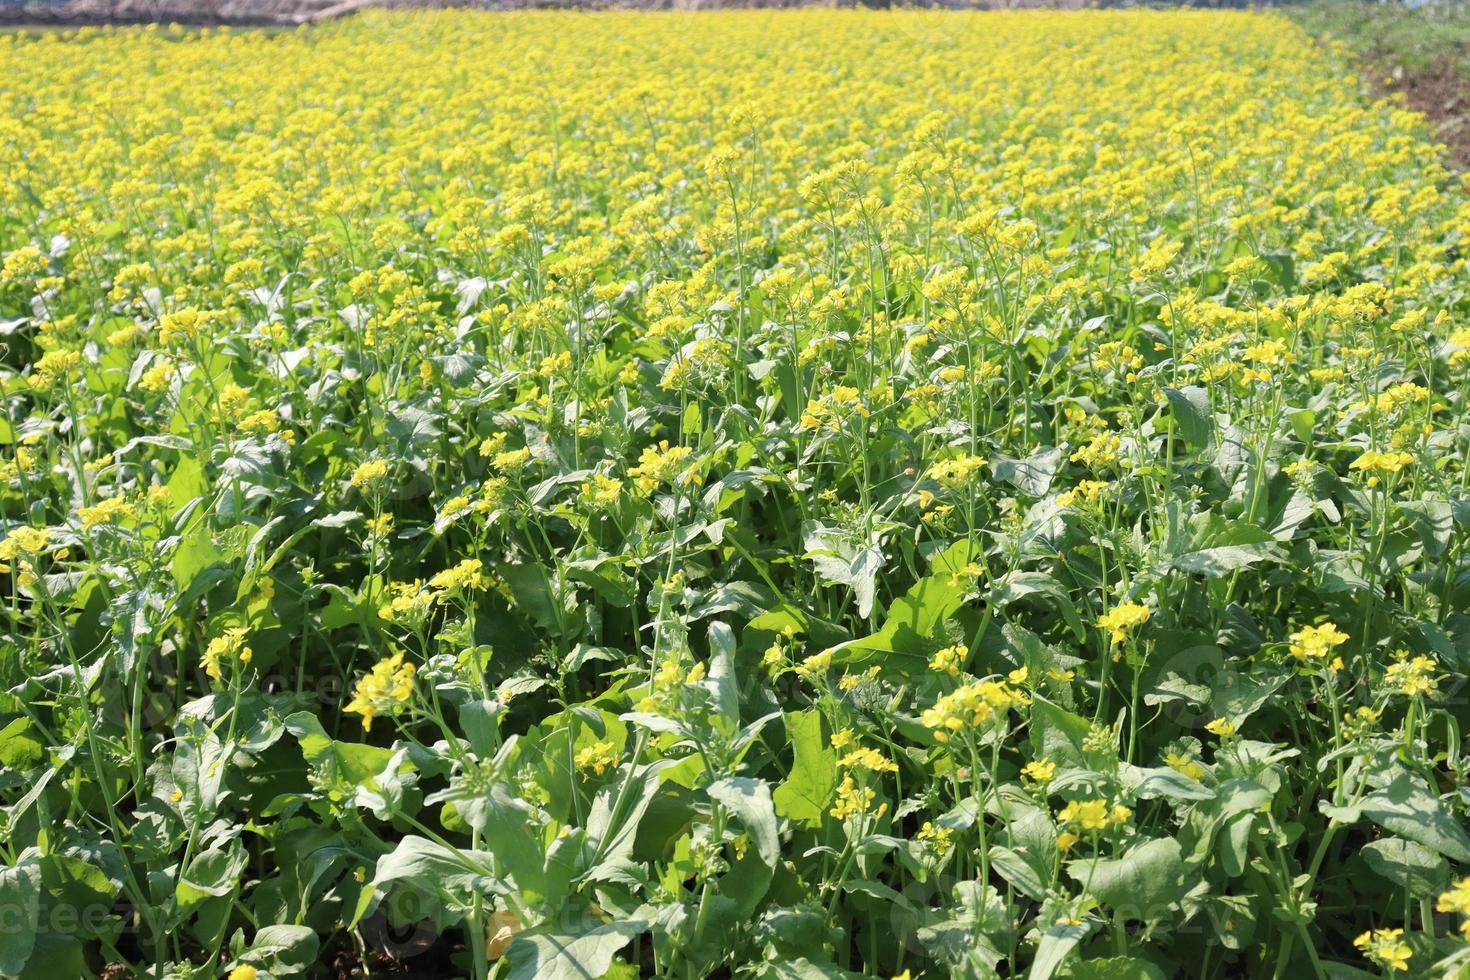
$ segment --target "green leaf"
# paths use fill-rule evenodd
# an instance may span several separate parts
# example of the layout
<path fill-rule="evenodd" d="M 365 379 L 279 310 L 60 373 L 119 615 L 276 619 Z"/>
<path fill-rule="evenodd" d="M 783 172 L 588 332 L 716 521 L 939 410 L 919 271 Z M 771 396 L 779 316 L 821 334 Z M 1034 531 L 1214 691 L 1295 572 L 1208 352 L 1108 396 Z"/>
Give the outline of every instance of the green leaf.
<path fill-rule="evenodd" d="M 1226 545 L 1182 554 L 1172 559 L 1169 565 L 1173 570 L 1217 578 L 1239 569 L 1248 567 L 1261 561 L 1279 560 L 1274 544 L 1264 544 Z"/>
<path fill-rule="evenodd" d="M 1250 855 L 1249 844 L 1255 817 L 1254 812 L 1246 812 L 1235 815 L 1227 821 L 1220 836 L 1217 850 L 1220 867 L 1228 877 L 1233 878 L 1242 876 L 1247 869 Z"/>
<path fill-rule="evenodd" d="M 121 875 L 121 861 L 116 847 L 109 843 L 90 852 L 54 853 L 46 854 L 39 859 L 42 873 L 42 886 L 53 907 L 64 906 L 74 909 L 110 906 L 116 897 L 121 883 L 120 877 L 111 876 L 105 866 L 112 869 L 115 875 Z M 79 931 L 85 931 L 86 922 Z"/>
<path fill-rule="evenodd" d="M 1097 861 L 1094 869 L 1091 859 L 1070 861 L 1067 867 L 1067 874 L 1080 884 L 1090 883 L 1090 892 L 1103 905 L 1129 918 L 1151 921 L 1159 918 L 1172 907 L 1182 891 L 1183 876 L 1186 868 L 1179 842 L 1172 838 L 1151 839 L 1134 845 L 1120 858 Z"/>
<path fill-rule="evenodd" d="M 819 545 L 815 548 L 809 539 L 805 557 L 812 562 L 823 582 L 834 585 L 845 585 L 853 589 L 859 617 L 866 618 L 871 614 L 876 592 L 876 580 L 885 563 L 884 555 L 878 548 L 868 547 L 854 550 L 826 551 Z"/>
<path fill-rule="evenodd" d="M 1281 559 L 1274 534 L 1259 527 L 1240 521 L 1231 521 L 1214 511 L 1189 515 L 1187 520 L 1183 520 L 1182 507 L 1171 504 L 1169 508 L 1168 566 L 1173 570 L 1210 577 L 1219 577 L 1261 561 Z"/>
<path fill-rule="evenodd" d="M 815 711 L 784 714 L 787 739 L 793 750 L 794 762 L 788 779 L 772 793 L 776 812 L 789 820 L 808 826 L 818 826 L 834 796 L 837 785 L 836 754 L 826 743 L 822 735 L 822 716 Z"/>
<path fill-rule="evenodd" d="M 52 931 L 39 933 L 25 967 L 17 976 L 19 980 L 69 980 L 73 977 L 89 977 L 95 975 L 87 963 L 83 944 L 74 935 Z"/>
<path fill-rule="evenodd" d="M 976 550 L 968 541 L 960 541 L 932 559 L 933 573 L 917 581 L 909 590 L 890 605 L 883 625 L 877 632 L 865 637 L 840 643 L 833 647 L 833 664 L 858 665 L 877 660 L 885 670 L 905 676 L 927 672 L 927 661 L 936 641 L 942 638 L 944 624 L 963 606 L 970 587 L 966 580 L 956 575 Z"/>
<path fill-rule="evenodd" d="M 829 961 L 815 962 L 805 957 L 793 959 L 780 959 L 763 964 L 756 976 L 762 980 L 859 980 L 862 975 L 848 971 Z"/>
<path fill-rule="evenodd" d="M 998 873 L 1024 894 L 1036 901 L 1044 901 L 1050 884 L 1057 853 L 1056 828 L 1049 814 L 1040 808 L 1017 813 L 1015 807 L 1009 807 L 1006 813 L 1006 837 L 1003 846 L 992 847 L 990 853 L 991 863 Z"/>
<path fill-rule="evenodd" d="M 1361 806 L 1362 813 L 1383 828 L 1408 840 L 1416 842 L 1460 863 L 1470 863 L 1470 836 L 1444 803 L 1407 775 L 1402 775 L 1387 787 L 1376 791 L 1363 799 Z"/>
<path fill-rule="evenodd" d="M 1064 458 L 1061 450 L 1053 447 L 1041 447 L 1023 459 L 1018 460 L 998 454 L 991 460 L 990 467 L 995 477 L 1009 483 L 1028 496 L 1039 498 L 1046 495 L 1055 476 L 1061 467 Z"/>
<path fill-rule="evenodd" d="M 1082 748 L 1083 742 L 1092 727 L 1089 721 L 1038 696 L 1033 701 L 1029 737 L 1032 758 L 1046 758 L 1060 765 L 1079 767 L 1086 766 Z"/>
<path fill-rule="evenodd" d="M 711 784 L 707 791 L 710 798 L 724 805 L 739 821 L 752 844 L 743 860 L 737 860 L 721 882 L 721 891 L 739 903 L 741 916 L 753 912 L 765 894 L 775 872 L 780 854 L 777 820 L 769 787 L 764 781 L 749 777 L 730 777 Z"/>
<path fill-rule="evenodd" d="M 1165 980 L 1165 974 L 1158 966 L 1140 957 L 1128 956 L 1086 960 L 1075 960 L 1070 964 L 1066 975 L 1069 980 Z"/>
<path fill-rule="evenodd" d="M 515 599 L 515 607 L 524 613 L 538 626 L 559 632 L 564 627 L 557 614 L 558 601 L 553 594 L 546 569 L 539 565 L 506 563 L 497 566 L 496 571 L 505 581 Z"/>
<path fill-rule="evenodd" d="M 509 891 L 504 882 L 491 876 L 492 856 L 484 851 L 450 848 L 416 835 L 406 835 L 392 851 L 379 858 L 373 879 L 360 893 L 356 909 L 348 925 L 354 927 L 375 909 L 389 885 L 401 884 L 438 901 L 425 907 L 437 910 L 436 921 L 442 924 L 457 921 L 461 913 L 447 906 L 446 899 L 466 904 L 473 895 L 499 894 Z"/>
<path fill-rule="evenodd" d="M 285 718 L 285 726 L 297 739 L 301 746 L 304 758 L 331 797 L 338 800 L 354 796 L 358 787 L 373 784 L 374 777 L 383 771 L 394 754 L 389 749 L 360 743 L 340 742 L 328 736 L 318 717 L 302 710 Z"/>
<path fill-rule="evenodd" d="M 181 910 L 189 911 L 209 899 L 229 895 L 239 885 L 240 877 L 248 862 L 248 855 L 243 847 L 233 841 L 228 848 L 212 847 L 198 854 L 176 886 L 176 896 Z"/>
<path fill-rule="evenodd" d="M 458 714 L 461 729 L 470 743 L 472 750 L 478 755 L 487 757 L 493 755 L 498 742 L 498 716 L 502 709 L 500 703 L 493 700 L 475 699 L 459 705 Z"/>
<path fill-rule="evenodd" d="M 1038 572 L 1011 571 L 990 592 L 990 602 L 998 608 L 1003 608 L 1024 597 L 1036 595 L 1049 599 L 1080 641 L 1086 640 L 1086 633 L 1083 623 L 1072 599 L 1060 582 L 1050 575 Z"/>
<path fill-rule="evenodd" d="M 1028 860 L 1029 855 L 1024 855 L 1010 848 L 998 845 L 992 847 L 989 852 L 990 863 L 993 869 L 1025 896 L 1036 901 L 1041 901 L 1045 899 L 1047 879 L 1043 878 L 1041 870 Z"/>
<path fill-rule="evenodd" d="M 546 873 L 543 842 L 538 833 L 535 808 L 515 793 L 506 783 L 497 781 L 487 789 L 455 800 L 455 806 L 465 822 L 480 832 L 488 850 L 501 862 L 500 866 L 526 900 L 532 902 L 559 900 L 561 894 L 551 894 L 553 886 Z"/>
<path fill-rule="evenodd" d="M 1212 439 L 1214 423 L 1209 394 L 1204 387 L 1190 386 L 1180 389 L 1165 386 L 1162 390 L 1169 401 L 1174 419 L 1178 424 L 1180 431 L 1189 447 L 1196 450 L 1205 448 Z"/>
<path fill-rule="evenodd" d="M 166 485 L 170 503 L 175 510 L 181 509 L 193 500 L 207 494 L 210 486 L 205 476 L 202 462 L 196 454 L 181 452 L 173 472 Z"/>
<path fill-rule="evenodd" d="M 1175 801 L 1190 801 L 1214 799 L 1215 792 L 1200 782 L 1170 767 L 1152 768 L 1137 767 L 1127 763 L 1120 763 L 1119 778 L 1125 789 L 1131 790 L 1131 795 L 1141 799 L 1151 799 L 1161 797 Z"/>
<path fill-rule="evenodd" d="M 320 944 L 316 932 L 305 926 L 293 925 L 269 925 L 259 930 L 249 948 L 239 956 L 238 961 L 268 972 L 274 977 L 304 973 L 316 963 Z"/>
<path fill-rule="evenodd" d="M 1446 887 L 1451 876 L 1451 869 L 1445 858 L 1419 843 L 1398 838 L 1384 838 L 1364 844 L 1359 854 L 1373 871 L 1407 891 L 1412 898 L 1423 899 L 1434 897 Z"/>
<path fill-rule="evenodd" d="M 1048 927 L 1042 932 L 1031 968 L 1027 975 L 1028 980 L 1049 980 L 1073 952 L 1081 940 L 1087 936 L 1091 927 L 1082 923 L 1072 924 L 1058 923 Z"/>
<path fill-rule="evenodd" d="M 33 856 L 12 867 L 0 868 L 0 937 L 0 974 L 9 975 L 20 974 L 31 956 L 37 940 L 40 911 L 41 867 Z"/>
<path fill-rule="evenodd" d="M 620 920 L 594 926 L 579 932 L 556 932 L 539 929 L 523 931 L 517 935 L 506 951 L 505 957 L 510 967 L 507 980 L 590 980 L 603 977 L 611 967 L 615 954 L 630 942 L 632 938 L 648 929 L 647 923 L 637 920 Z"/>
<path fill-rule="evenodd" d="M 1313 437 L 1318 414 L 1314 410 L 1304 408 L 1291 411 L 1288 417 L 1294 434 L 1298 440 L 1305 444 L 1311 444 Z"/>
<path fill-rule="evenodd" d="M 736 643 L 733 632 L 727 624 L 717 621 L 709 624 L 708 633 L 710 652 L 709 673 L 705 685 L 711 690 L 718 717 L 727 735 L 737 730 L 740 722 L 740 708 L 739 685 L 735 673 L 735 663 L 734 658 Z"/>
<path fill-rule="evenodd" d="M 663 770 L 673 765 L 673 760 L 662 760 L 647 765 L 624 767 L 624 783 L 606 788 L 599 792 L 587 817 L 586 827 L 589 843 L 594 847 L 598 863 L 615 862 L 628 858 L 634 843 L 638 825 L 657 792 Z"/>
<path fill-rule="evenodd" d="M 32 722 L 24 717 L 17 717 L 0 730 L 0 767 L 21 772 L 29 770 L 42 764 L 45 760 L 45 744 L 34 734 Z"/>
<path fill-rule="evenodd" d="M 172 559 L 171 568 L 175 581 L 181 590 L 187 591 L 204 571 L 221 560 L 223 554 L 215 545 L 205 522 L 201 520 L 195 523 L 182 537 Z"/>
<path fill-rule="evenodd" d="M 1426 555 L 1437 558 L 1443 555 L 1448 549 L 1453 528 L 1453 509 L 1449 501 L 1426 499 L 1424 500 L 1399 502 L 1399 508 L 1409 519 L 1419 536 Z"/>
<path fill-rule="evenodd" d="M 780 854 L 780 845 L 773 801 L 768 786 L 764 781 L 749 777 L 730 777 L 711 784 L 707 791 L 710 798 L 723 804 L 741 821 L 763 863 L 774 869 Z"/>

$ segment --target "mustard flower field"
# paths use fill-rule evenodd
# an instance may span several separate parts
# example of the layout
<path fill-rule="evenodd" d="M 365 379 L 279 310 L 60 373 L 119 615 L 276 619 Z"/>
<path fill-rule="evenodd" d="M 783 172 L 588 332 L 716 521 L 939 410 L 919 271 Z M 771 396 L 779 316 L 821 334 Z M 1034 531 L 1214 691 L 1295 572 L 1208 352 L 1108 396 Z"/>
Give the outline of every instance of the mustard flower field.
<path fill-rule="evenodd" d="M 942 13 L 815 10 L 686 14 L 378 12 L 290 32 L 150 28 L 0 33 L 0 976 L 30 978 L 887 978 L 1131 980 L 1470 976 L 1470 790 L 1464 745 L 1470 665 L 1470 200 L 1418 116 L 1371 97 L 1342 57 L 1275 14 L 1158 12 Z"/>

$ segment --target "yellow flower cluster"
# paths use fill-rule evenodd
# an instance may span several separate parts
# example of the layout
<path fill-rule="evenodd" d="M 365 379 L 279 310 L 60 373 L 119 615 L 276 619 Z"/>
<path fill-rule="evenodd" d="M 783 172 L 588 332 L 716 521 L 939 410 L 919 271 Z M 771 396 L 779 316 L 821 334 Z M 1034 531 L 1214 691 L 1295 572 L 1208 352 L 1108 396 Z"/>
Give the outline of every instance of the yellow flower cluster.
<path fill-rule="evenodd" d="M 958 675 L 968 655 L 968 648 L 965 644 L 947 646 L 935 652 L 928 662 L 931 670 L 948 674 L 952 676 Z"/>
<path fill-rule="evenodd" d="M 1341 646 L 1350 639 L 1349 635 L 1343 632 L 1334 624 L 1329 622 L 1322 625 L 1305 627 L 1292 634 L 1289 649 L 1290 654 L 1300 660 L 1320 660 L 1328 656 L 1337 647 Z"/>
<path fill-rule="evenodd" d="M 1082 480 L 1072 489 L 1057 495 L 1057 505 L 1064 508 L 1076 507 L 1079 503 L 1096 504 L 1110 485 L 1107 481 L 1089 480 Z"/>
<path fill-rule="evenodd" d="M 956 489 L 970 482 L 988 461 L 982 457 L 974 455 L 963 455 L 935 462 L 930 466 L 927 476 L 949 489 Z"/>
<path fill-rule="evenodd" d="M 389 463 L 385 460 L 379 459 L 365 462 L 360 464 L 353 470 L 349 482 L 352 488 L 372 488 L 386 477 L 389 471 Z"/>
<path fill-rule="evenodd" d="M 876 790 L 859 782 L 849 773 L 843 779 L 837 790 L 835 801 L 829 812 L 836 819 L 843 820 L 864 814 L 871 808 L 876 798 Z"/>
<path fill-rule="evenodd" d="M 1151 615 L 1149 608 L 1145 605 L 1133 602 L 1126 602 L 1115 606 L 1097 620 L 1097 624 L 1099 628 L 1109 631 L 1110 637 L 1113 643 L 1121 643 L 1140 627 L 1147 623 Z"/>
<path fill-rule="evenodd" d="M 1395 693 L 1408 696 L 1418 696 L 1433 695 L 1438 689 L 1438 679 L 1435 675 L 1436 663 L 1431 658 L 1424 656 L 1409 657 L 1406 652 L 1400 651 L 1386 669 L 1384 679 L 1385 685 Z"/>
<path fill-rule="evenodd" d="M 1414 461 L 1413 454 L 1401 451 L 1383 452 L 1367 451 L 1358 456 L 1350 465 L 1350 469 L 1374 473 L 1397 473 Z"/>
<path fill-rule="evenodd" d="M 23 555 L 37 555 L 44 551 L 50 541 L 50 531 L 46 528 L 38 528 L 21 525 L 11 529 L 3 541 L 0 541 L 0 559 L 11 560 Z"/>
<path fill-rule="evenodd" d="M 252 649 L 244 643 L 247 632 L 244 628 L 227 628 L 218 636 L 210 640 L 202 657 L 202 661 L 207 675 L 214 680 L 222 680 L 221 662 L 227 659 L 234 660 L 242 664 L 249 664 L 252 658 Z"/>
<path fill-rule="evenodd" d="M 1109 805 L 1105 799 L 1089 799 L 1069 802 L 1058 813 L 1058 820 L 1066 829 L 1058 834 L 1058 845 L 1063 852 L 1069 851 L 1079 841 L 1080 833 L 1097 833 L 1109 828 L 1123 825 L 1132 819 L 1133 813 L 1130 808 L 1121 804 Z"/>
<path fill-rule="evenodd" d="M 1402 940 L 1403 929 L 1376 929 L 1365 932 L 1354 939 L 1354 946 L 1363 951 L 1364 955 L 1383 969 L 1395 971 L 1407 971 L 1412 954 L 1412 948 Z"/>
<path fill-rule="evenodd" d="M 600 776 L 610 768 L 616 766 L 620 755 L 611 741 L 598 741 L 577 750 L 575 757 L 575 765 L 579 771 Z"/>
<path fill-rule="evenodd" d="M 1060 822 L 1074 825 L 1084 830 L 1101 830 L 1113 825 L 1125 823 L 1132 817 L 1132 811 L 1128 807 L 1120 805 L 1109 806 L 1105 800 L 1099 799 L 1074 801 L 1065 805 L 1058 815 Z"/>
<path fill-rule="evenodd" d="M 686 446 L 671 446 L 666 439 L 655 446 L 648 446 L 642 450 L 638 464 L 629 470 L 628 475 L 641 492 L 647 493 L 675 480 L 682 482 L 698 482 L 693 468 L 680 472 L 693 450 Z"/>
<path fill-rule="evenodd" d="M 933 705 L 922 712 L 920 720 L 924 726 L 933 730 L 935 739 L 942 743 L 948 741 L 953 733 L 980 728 L 985 725 L 1000 712 L 1025 703 L 1027 699 L 1025 694 L 1003 682 L 995 681 L 981 681 L 964 685 L 952 692 L 941 696 Z"/>
<path fill-rule="evenodd" d="M 405 661 L 403 652 L 398 652 L 378 663 L 356 683 L 353 699 L 344 707 L 347 712 L 361 714 L 364 731 L 370 730 L 374 718 L 381 714 L 392 714 L 407 703 L 412 695 L 416 670 L 414 665 Z"/>
<path fill-rule="evenodd" d="M 1044 785 L 1052 780 L 1056 774 L 1057 768 L 1055 763 L 1046 759 L 1038 759 L 1030 762 L 1021 769 L 1021 773 L 1025 778 L 1038 785 Z"/>
<path fill-rule="evenodd" d="M 118 496 L 105 499 L 92 506 L 79 508 L 78 513 L 83 529 L 88 529 L 102 525 L 113 525 L 128 521 L 137 516 L 137 508 L 123 497 Z"/>
<path fill-rule="evenodd" d="M 1470 877 L 1464 877 L 1459 880 L 1448 890 L 1440 894 L 1436 903 L 1436 910 L 1443 913 L 1451 913 L 1461 916 L 1460 931 L 1465 940 L 1470 940 Z"/>

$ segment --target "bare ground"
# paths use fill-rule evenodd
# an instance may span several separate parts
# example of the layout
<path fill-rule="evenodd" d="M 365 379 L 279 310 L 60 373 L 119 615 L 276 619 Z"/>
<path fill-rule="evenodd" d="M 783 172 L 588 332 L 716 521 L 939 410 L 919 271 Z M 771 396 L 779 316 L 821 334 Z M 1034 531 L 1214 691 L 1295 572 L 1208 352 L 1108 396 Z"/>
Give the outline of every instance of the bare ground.
<path fill-rule="evenodd" d="M 1447 148 L 1447 162 L 1459 172 L 1470 170 L 1470 82 L 1467 78 L 1465 66 L 1459 59 L 1445 57 L 1421 69 L 1394 68 L 1386 71 L 1381 63 L 1370 61 L 1361 68 L 1380 92 L 1398 93 L 1409 107 L 1424 114 L 1433 124 L 1438 138 Z"/>

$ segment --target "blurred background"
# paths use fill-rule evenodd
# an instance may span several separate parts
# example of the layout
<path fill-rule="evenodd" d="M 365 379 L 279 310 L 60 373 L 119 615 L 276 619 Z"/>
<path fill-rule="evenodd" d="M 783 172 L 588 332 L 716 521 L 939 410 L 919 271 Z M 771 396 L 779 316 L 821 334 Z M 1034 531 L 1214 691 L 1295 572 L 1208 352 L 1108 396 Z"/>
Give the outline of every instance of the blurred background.
<path fill-rule="evenodd" d="M 1020 9 L 1037 7 L 1069 9 L 1130 6 L 1177 6 L 1239 8 L 1264 5 L 1258 0 L 1169 0 L 1139 4 L 1128 0 L 683 0 L 681 0 L 0 0 L 0 21 L 31 24 L 173 22 L 189 24 L 295 24 L 347 14 L 364 7 L 468 7 L 496 10 L 536 8 L 702 9 L 707 8 L 816 6 L 919 7 L 962 9 Z M 1268 0 L 1265 5 L 1296 4 L 1301 0 Z"/>
<path fill-rule="evenodd" d="M 0 0 L 0 29 L 43 30 L 92 25 L 158 23 L 200 27 L 223 25 L 267 27 L 292 27 L 351 15 L 366 8 L 424 8 L 465 7 L 490 10 L 543 9 L 621 9 L 682 10 L 794 6 L 900 8 L 923 7 L 961 10 L 1122 8 L 1126 7 L 1263 8 L 1295 20 L 1316 42 L 1340 47 L 1346 69 L 1358 72 L 1370 94 L 1402 99 L 1405 105 L 1426 115 L 1447 150 L 1447 159 L 1461 170 L 1470 169 L 1470 89 L 1470 0 Z"/>

